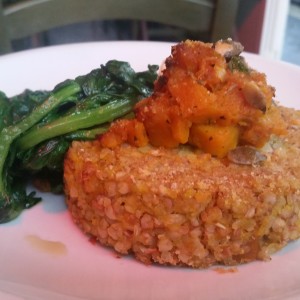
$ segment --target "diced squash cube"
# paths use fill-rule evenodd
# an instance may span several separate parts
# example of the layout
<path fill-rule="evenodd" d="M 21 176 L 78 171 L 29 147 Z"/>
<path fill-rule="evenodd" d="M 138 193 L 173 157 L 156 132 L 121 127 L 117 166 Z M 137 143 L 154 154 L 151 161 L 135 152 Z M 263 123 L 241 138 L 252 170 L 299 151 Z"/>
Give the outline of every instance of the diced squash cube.
<path fill-rule="evenodd" d="M 164 120 L 158 120 L 158 119 L 154 121 L 156 122 L 150 123 L 146 123 L 147 133 L 152 145 L 156 147 L 160 147 L 160 146 L 168 148 L 174 148 L 178 146 L 179 142 L 173 137 L 172 132 L 172 128 L 170 124 Z"/>
<path fill-rule="evenodd" d="M 184 144 L 188 142 L 190 128 L 191 126 L 191 122 L 182 118 L 178 117 L 172 119 L 171 124 L 172 134 L 175 140 L 182 144 Z"/>
<path fill-rule="evenodd" d="M 193 124 L 190 130 L 189 143 L 193 145 L 198 147 L 204 151 L 209 153 L 219 158 L 222 158 L 226 156 L 228 152 L 236 147 L 238 143 L 239 133 L 239 129 L 234 126 L 227 126 L 207 125 L 203 125 Z"/>
<path fill-rule="evenodd" d="M 148 143 L 148 138 L 143 123 L 139 122 L 138 121 L 134 119 L 135 120 L 131 120 L 131 129 L 128 125 L 129 129 L 127 135 L 128 135 L 127 139 L 130 144 L 138 147 L 142 147 L 147 145 Z"/>

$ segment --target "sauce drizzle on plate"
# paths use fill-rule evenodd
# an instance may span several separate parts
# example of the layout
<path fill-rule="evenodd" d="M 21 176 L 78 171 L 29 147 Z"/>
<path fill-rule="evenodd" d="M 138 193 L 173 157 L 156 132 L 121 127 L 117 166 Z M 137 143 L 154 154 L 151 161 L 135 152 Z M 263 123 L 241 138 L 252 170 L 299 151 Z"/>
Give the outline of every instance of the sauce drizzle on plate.
<path fill-rule="evenodd" d="M 35 249 L 41 252 L 49 254 L 56 256 L 60 256 L 68 254 L 67 253 L 67 249 L 65 245 L 61 242 L 57 241 L 51 241 L 43 239 L 38 236 L 34 235 L 27 235 L 25 238 L 28 243 Z"/>

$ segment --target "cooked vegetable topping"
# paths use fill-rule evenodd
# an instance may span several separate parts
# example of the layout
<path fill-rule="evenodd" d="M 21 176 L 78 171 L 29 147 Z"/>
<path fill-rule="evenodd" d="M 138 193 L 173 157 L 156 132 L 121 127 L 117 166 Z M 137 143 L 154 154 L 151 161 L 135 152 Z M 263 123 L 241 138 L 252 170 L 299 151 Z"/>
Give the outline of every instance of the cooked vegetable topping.
<path fill-rule="evenodd" d="M 228 159 L 233 162 L 237 164 L 246 165 L 253 165 L 261 162 L 267 159 L 266 155 L 262 153 L 255 148 L 250 146 L 240 146 L 228 152 Z"/>
<path fill-rule="evenodd" d="M 25 178 L 28 178 L 28 174 L 43 178 L 43 174 L 48 173 L 46 178 L 57 179 L 50 181 L 54 184 L 51 191 L 58 191 L 62 186 L 63 158 L 72 140 L 81 140 L 92 139 L 107 130 L 109 122 L 121 117 L 126 117 L 138 100 L 151 94 L 153 87 L 153 83 L 157 75 L 158 66 L 149 66 L 148 71 L 136 73 L 127 62 L 113 60 L 86 75 L 78 77 L 74 80 L 67 80 L 59 84 L 51 91 L 31 91 L 27 90 L 21 95 L 8 99 L 4 93 L 0 93 L 0 223 L 8 222 L 18 216 L 24 208 L 28 208 L 40 201 L 33 193 L 27 194 Z"/>
<path fill-rule="evenodd" d="M 236 42 L 231 39 L 226 39 L 228 40 L 221 40 L 216 42 L 213 46 L 213 47 L 217 53 L 221 54 L 226 60 L 230 60 L 232 57 L 237 56 L 235 57 L 239 56 L 244 49 L 244 47 L 238 42 Z"/>
<path fill-rule="evenodd" d="M 256 108 L 260 110 L 264 113 L 266 112 L 267 107 L 266 98 L 264 94 L 255 82 L 251 81 L 249 81 L 245 83 L 245 84 L 242 88 L 242 92 L 245 99 L 247 103 Z"/>
<path fill-rule="evenodd" d="M 150 143 L 155 146 L 161 146 L 171 148 L 176 147 L 181 144 L 189 143 L 218 158 L 224 158 L 232 150 L 241 145 L 247 145 L 257 148 L 262 147 L 270 138 L 272 134 L 282 135 L 286 133 L 286 125 L 281 116 L 280 112 L 273 102 L 274 88 L 267 84 L 265 75 L 249 68 L 240 54 L 244 47 L 230 39 L 212 44 L 206 44 L 201 42 L 191 41 L 182 42 L 173 47 L 171 56 L 167 58 L 164 69 L 155 84 L 154 94 L 138 103 L 135 107 L 136 118 L 135 122 L 140 122 L 144 128 Z M 125 136 L 126 126 L 132 130 L 127 121 L 127 126 L 113 125 L 111 130 L 101 137 L 102 146 L 111 146 L 107 141 L 118 140 L 118 135 Z M 116 126 L 123 129 L 118 132 Z"/>
<path fill-rule="evenodd" d="M 229 70 L 230 69 L 233 73 L 236 69 L 236 71 L 241 72 L 248 74 L 250 71 L 249 67 L 248 66 L 245 61 L 245 59 L 241 56 L 233 56 L 228 63 Z"/>

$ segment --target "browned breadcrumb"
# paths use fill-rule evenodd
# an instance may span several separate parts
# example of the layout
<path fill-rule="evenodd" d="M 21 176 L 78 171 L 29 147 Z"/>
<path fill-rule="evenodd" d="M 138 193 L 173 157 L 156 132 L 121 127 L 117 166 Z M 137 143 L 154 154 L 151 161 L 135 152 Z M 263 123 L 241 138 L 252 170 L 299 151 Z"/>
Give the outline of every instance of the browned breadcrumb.
<path fill-rule="evenodd" d="M 147 147 L 139 148 L 124 144 L 113 149 L 103 148 L 99 141 L 87 142 L 74 142 L 65 159 L 65 189 L 67 205 L 76 224 L 86 233 L 96 238 L 101 244 L 110 246 L 121 254 L 132 253 L 139 260 L 145 263 L 154 262 L 171 265 L 185 265 L 197 268 L 202 268 L 217 264 L 234 265 L 255 260 L 268 260 L 272 254 L 300 236 L 300 141 L 299 112 L 292 109 L 280 107 L 281 112 L 288 125 L 288 134 L 284 137 L 273 137 L 262 151 L 267 157 L 265 161 L 256 165 L 240 165 L 232 163 L 225 159 L 221 160 L 187 146 L 171 149 Z"/>

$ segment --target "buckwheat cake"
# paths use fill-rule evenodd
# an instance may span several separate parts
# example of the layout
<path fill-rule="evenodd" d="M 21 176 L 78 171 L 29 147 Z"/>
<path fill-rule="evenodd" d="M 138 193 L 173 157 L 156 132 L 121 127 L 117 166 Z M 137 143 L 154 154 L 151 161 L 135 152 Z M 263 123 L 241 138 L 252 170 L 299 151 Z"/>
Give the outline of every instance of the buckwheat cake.
<path fill-rule="evenodd" d="M 135 119 L 114 121 L 108 132 L 91 142 L 74 142 L 66 155 L 64 173 L 66 201 L 74 222 L 87 234 L 93 237 L 102 244 L 111 247 L 120 254 L 132 254 L 139 260 L 147 264 L 152 262 L 170 265 L 179 265 L 202 268 L 217 264 L 234 265 L 255 260 L 268 260 L 272 254 L 300 236 L 300 111 L 280 106 L 274 101 L 275 89 L 268 85 L 265 75 L 250 68 L 241 55 L 243 47 L 230 39 L 211 44 L 194 41 L 186 41 L 172 47 L 172 53 L 166 60 L 165 66 L 156 82 L 153 95 L 137 104 L 135 108 Z"/>

